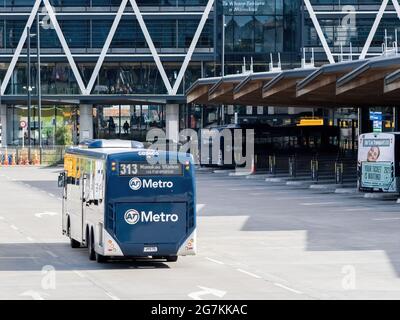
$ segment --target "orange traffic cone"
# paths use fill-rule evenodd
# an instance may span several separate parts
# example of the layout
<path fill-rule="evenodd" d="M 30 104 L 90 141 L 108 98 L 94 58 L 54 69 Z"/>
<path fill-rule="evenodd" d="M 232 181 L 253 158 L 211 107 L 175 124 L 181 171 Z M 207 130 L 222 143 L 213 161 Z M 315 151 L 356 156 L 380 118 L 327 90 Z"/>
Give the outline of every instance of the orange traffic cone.
<path fill-rule="evenodd" d="M 40 163 L 39 157 L 38 156 L 37 151 L 35 151 L 34 156 L 32 163 L 34 165 L 39 165 Z"/>
<path fill-rule="evenodd" d="M 12 153 L 11 160 L 11 165 L 14 166 L 16 165 L 16 158 L 15 153 Z"/>
<path fill-rule="evenodd" d="M 3 164 L 4 166 L 8 166 L 9 164 L 8 156 L 8 152 L 6 151 L 4 156 L 4 160 Z"/>

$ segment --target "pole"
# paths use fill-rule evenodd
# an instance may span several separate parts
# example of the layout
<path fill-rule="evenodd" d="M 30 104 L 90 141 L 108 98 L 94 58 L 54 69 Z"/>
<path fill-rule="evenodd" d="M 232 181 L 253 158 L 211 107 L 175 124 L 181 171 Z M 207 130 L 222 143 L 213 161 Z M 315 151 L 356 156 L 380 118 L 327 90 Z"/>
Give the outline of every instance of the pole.
<path fill-rule="evenodd" d="M 222 40 L 222 77 L 226 76 L 225 75 L 225 27 L 226 29 L 225 15 L 223 15 L 222 21 L 223 25 Z M 221 124 L 225 124 L 225 109 L 224 105 L 221 105 L 221 110 L 220 108 L 221 114 Z"/>
<path fill-rule="evenodd" d="M 222 76 L 225 76 L 225 15 L 223 15 L 222 20 L 223 25 L 222 40 L 222 64 Z"/>
<path fill-rule="evenodd" d="M 27 74 L 27 81 L 28 81 L 27 85 L 28 105 L 27 104 L 28 112 L 28 161 L 30 164 L 31 154 L 31 64 L 30 49 L 31 45 L 30 38 L 31 34 L 30 31 L 30 27 L 27 27 L 27 42 L 28 40 L 27 47 L 27 69 L 28 67 Z"/>
<path fill-rule="evenodd" d="M 42 162 L 42 126 L 41 121 L 42 121 L 41 117 L 42 113 L 42 107 L 41 86 L 41 55 L 40 28 L 40 17 L 38 12 L 37 15 L 37 65 L 38 63 L 37 72 L 37 79 L 38 107 L 38 120 L 39 139 L 38 139 L 40 158 L 40 165 Z"/>

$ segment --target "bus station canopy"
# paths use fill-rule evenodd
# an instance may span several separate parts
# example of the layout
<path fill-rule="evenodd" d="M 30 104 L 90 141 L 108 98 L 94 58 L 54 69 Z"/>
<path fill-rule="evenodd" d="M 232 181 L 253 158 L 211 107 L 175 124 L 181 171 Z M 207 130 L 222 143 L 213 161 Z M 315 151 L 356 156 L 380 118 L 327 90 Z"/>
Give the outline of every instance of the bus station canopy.
<path fill-rule="evenodd" d="M 187 102 L 205 105 L 236 105 L 304 107 L 349 107 L 396 106 L 400 105 L 400 55 L 393 56 L 382 56 L 369 59 L 349 61 L 325 65 L 318 67 L 301 68 L 289 70 L 256 73 L 250 72 L 243 74 L 229 75 L 222 77 L 203 78 L 196 81 L 186 92 Z"/>

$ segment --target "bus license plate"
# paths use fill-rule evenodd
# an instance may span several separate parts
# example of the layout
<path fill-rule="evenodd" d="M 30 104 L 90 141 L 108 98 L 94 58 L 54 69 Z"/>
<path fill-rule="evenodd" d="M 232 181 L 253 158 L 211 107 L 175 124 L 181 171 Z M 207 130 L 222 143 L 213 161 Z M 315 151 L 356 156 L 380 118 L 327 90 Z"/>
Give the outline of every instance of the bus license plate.
<path fill-rule="evenodd" d="M 147 253 L 153 253 L 158 252 L 158 248 L 155 246 L 152 246 L 148 247 L 144 247 L 144 252 Z"/>

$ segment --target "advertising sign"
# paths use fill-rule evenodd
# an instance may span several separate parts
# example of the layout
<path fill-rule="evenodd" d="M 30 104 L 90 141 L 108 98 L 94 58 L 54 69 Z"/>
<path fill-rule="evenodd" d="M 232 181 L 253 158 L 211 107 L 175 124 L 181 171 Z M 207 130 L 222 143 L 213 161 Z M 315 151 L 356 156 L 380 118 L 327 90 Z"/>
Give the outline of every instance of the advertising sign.
<path fill-rule="evenodd" d="M 397 192 L 397 182 L 394 173 L 395 153 L 394 155 L 395 137 L 393 134 L 380 133 L 382 134 L 373 133 L 361 135 L 359 143 L 358 160 L 361 172 L 360 179 L 360 187 L 387 192 Z"/>

